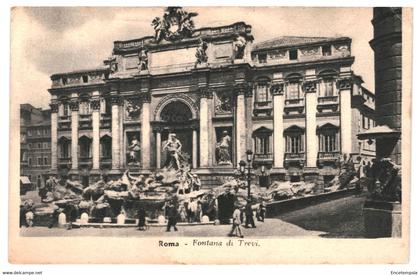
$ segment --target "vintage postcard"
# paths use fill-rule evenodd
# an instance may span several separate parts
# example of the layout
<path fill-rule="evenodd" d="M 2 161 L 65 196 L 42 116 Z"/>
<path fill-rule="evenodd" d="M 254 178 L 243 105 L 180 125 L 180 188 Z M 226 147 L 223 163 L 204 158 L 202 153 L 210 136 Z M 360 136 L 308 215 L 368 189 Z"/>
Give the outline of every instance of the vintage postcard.
<path fill-rule="evenodd" d="M 9 259 L 10 263 L 123 263 L 198 264 L 356 263 L 406 263 L 409 258 L 409 227 L 411 100 L 412 9 L 397 7 L 331 8 L 313 7 L 173 7 L 16 7 L 11 9 L 11 65 Z"/>

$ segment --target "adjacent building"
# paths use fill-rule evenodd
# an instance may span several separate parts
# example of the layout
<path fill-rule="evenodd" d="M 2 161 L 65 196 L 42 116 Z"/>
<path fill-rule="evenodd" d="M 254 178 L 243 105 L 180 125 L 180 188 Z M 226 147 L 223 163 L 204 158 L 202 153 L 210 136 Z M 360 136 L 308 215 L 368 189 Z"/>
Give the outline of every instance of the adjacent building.
<path fill-rule="evenodd" d="M 261 42 L 254 41 L 251 26 L 241 21 L 227 26 L 192 29 L 192 15 L 179 8 L 168 8 L 163 17 L 154 19 L 155 35 L 126 41 L 115 41 L 111 56 L 98 68 L 51 75 L 51 172 L 68 174 L 86 184 L 95 180 L 104 172 L 116 177 L 128 169 L 135 174 L 149 174 L 164 167 L 167 155 L 164 148 L 170 134 L 175 134 L 182 145 L 183 156 L 206 185 L 218 184 L 226 177 L 235 174 L 239 161 L 246 158 L 246 150 L 252 150 L 256 177 L 267 176 L 272 180 L 313 181 L 319 183 L 319 190 L 337 174 L 337 162 L 344 153 L 356 162 L 375 156 L 375 143 L 356 140 L 357 133 L 375 125 L 374 107 L 375 96 L 363 86 L 363 79 L 352 71 L 351 39 L 347 37 L 303 37 L 287 36 Z"/>
<path fill-rule="evenodd" d="M 20 147 L 21 156 L 20 160 L 21 176 L 26 177 L 30 180 L 32 184 L 39 184 L 44 185 L 45 181 L 50 173 L 51 166 L 51 125 L 50 120 L 51 114 L 50 110 L 43 110 L 40 108 L 36 108 L 30 104 L 20 104 L 20 136 L 21 138 Z"/>

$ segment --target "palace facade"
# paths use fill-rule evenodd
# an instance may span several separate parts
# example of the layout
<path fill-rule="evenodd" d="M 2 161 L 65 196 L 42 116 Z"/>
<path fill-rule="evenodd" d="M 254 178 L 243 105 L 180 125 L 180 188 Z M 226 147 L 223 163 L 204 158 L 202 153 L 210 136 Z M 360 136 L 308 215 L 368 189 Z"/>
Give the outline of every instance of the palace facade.
<path fill-rule="evenodd" d="M 224 177 L 236 174 L 239 160 L 245 160 L 248 148 L 253 151 L 254 172 L 258 177 L 267 176 L 273 180 L 303 180 L 319 182 L 320 188 L 337 174 L 337 161 L 344 153 L 358 162 L 375 156 L 375 144 L 357 140 L 356 134 L 374 125 L 374 95 L 362 86 L 363 79 L 352 71 L 351 39 L 347 37 L 280 37 L 259 43 L 254 41 L 251 26 L 243 22 L 221 27 L 194 29 L 184 20 L 178 20 L 187 13 L 179 8 L 168 8 L 163 19 L 154 19 L 155 35 L 127 41 L 115 41 L 111 56 L 105 60 L 102 67 L 52 75 L 51 100 L 51 172 L 55 174 L 66 173 L 86 184 L 95 180 L 105 171 L 111 175 L 119 176 L 127 169 L 136 174 L 149 174 L 163 167 L 167 156 L 164 147 L 169 134 L 174 133 L 182 146 L 183 156 L 206 185 L 217 185 Z"/>
<path fill-rule="evenodd" d="M 51 161 L 51 135 L 50 137 L 51 127 L 50 121 L 51 113 L 49 110 L 34 107 L 30 104 L 20 104 L 20 165 L 21 177 L 27 177 L 31 184 L 43 186 L 49 174 Z"/>

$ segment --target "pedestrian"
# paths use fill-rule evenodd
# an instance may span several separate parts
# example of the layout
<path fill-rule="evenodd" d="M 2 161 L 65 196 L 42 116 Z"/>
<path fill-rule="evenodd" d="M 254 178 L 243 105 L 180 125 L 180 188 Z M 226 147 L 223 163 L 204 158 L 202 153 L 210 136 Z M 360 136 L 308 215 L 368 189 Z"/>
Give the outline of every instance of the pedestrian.
<path fill-rule="evenodd" d="M 145 230 L 146 222 L 146 213 L 143 207 L 139 207 L 138 212 L 138 230 L 144 231 Z"/>
<path fill-rule="evenodd" d="M 39 191 L 41 188 L 41 177 L 42 176 L 38 175 L 37 180 L 37 187 Z"/>
<path fill-rule="evenodd" d="M 188 207 L 188 222 L 191 223 L 196 221 L 197 207 L 197 201 L 192 198 L 191 197 Z"/>
<path fill-rule="evenodd" d="M 258 214 L 257 216 L 257 220 L 263 222 L 264 222 L 266 209 L 265 203 L 266 202 L 262 201 L 259 206 L 257 213 Z"/>
<path fill-rule="evenodd" d="M 232 216 L 232 228 L 229 234 L 228 235 L 229 237 L 233 237 L 234 236 L 242 238 L 244 237 L 242 234 L 240 226 L 241 224 L 241 212 L 238 204 L 235 204 L 235 209 Z"/>
<path fill-rule="evenodd" d="M 254 221 L 253 214 L 252 203 L 250 199 L 248 199 L 245 208 L 245 227 L 248 228 L 249 228 L 249 224 L 250 226 L 251 224 L 252 228 L 256 228 Z"/>
<path fill-rule="evenodd" d="M 174 231 L 178 231 L 177 227 L 176 226 L 177 222 L 178 214 L 177 208 L 175 206 L 171 201 L 167 209 L 167 216 L 168 220 L 166 232 L 170 232 L 170 228 L 173 227 L 174 229 Z"/>

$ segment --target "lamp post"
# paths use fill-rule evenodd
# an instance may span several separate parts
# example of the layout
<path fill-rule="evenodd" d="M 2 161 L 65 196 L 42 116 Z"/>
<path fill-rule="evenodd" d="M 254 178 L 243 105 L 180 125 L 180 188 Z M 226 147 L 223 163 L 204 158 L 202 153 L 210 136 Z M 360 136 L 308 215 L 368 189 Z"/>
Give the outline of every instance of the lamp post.
<path fill-rule="evenodd" d="M 246 153 L 247 162 L 246 162 L 242 160 L 239 162 L 240 170 L 241 174 L 246 176 L 247 183 L 247 187 L 248 193 L 247 195 L 249 200 L 251 197 L 251 179 L 252 159 L 253 153 L 251 150 L 247 150 Z M 246 175 L 245 174 L 245 169 L 246 171 Z"/>

